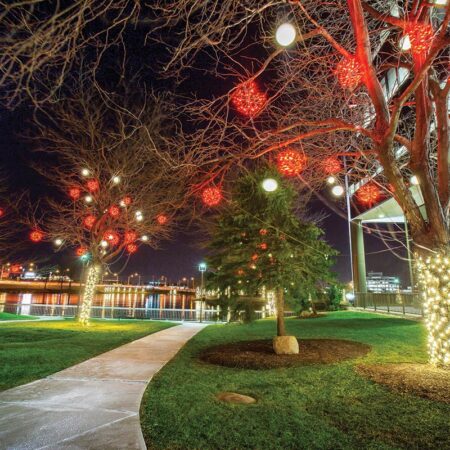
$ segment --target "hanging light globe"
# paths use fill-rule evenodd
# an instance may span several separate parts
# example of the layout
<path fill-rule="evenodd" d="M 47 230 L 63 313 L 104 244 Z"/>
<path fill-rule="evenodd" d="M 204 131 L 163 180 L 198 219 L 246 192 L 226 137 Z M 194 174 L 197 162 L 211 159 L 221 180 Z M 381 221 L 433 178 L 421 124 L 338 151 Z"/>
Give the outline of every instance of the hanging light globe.
<path fill-rule="evenodd" d="M 277 42 L 280 46 L 286 47 L 290 45 L 295 41 L 296 37 L 296 30 L 294 26 L 290 23 L 284 23 L 277 27 L 275 38 Z"/>

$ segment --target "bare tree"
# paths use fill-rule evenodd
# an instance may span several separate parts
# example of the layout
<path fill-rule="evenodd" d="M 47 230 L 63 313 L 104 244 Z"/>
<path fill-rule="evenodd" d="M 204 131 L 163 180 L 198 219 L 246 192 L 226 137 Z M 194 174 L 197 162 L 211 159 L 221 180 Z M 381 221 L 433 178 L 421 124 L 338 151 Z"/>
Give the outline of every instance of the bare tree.
<path fill-rule="evenodd" d="M 143 245 L 157 247 L 160 240 L 169 238 L 184 205 L 184 180 L 189 177 L 190 165 L 184 156 L 183 149 L 172 145 L 171 135 L 177 127 L 167 121 L 164 100 L 144 91 L 139 91 L 140 100 L 128 96 L 128 105 L 121 96 L 110 95 L 107 103 L 99 96 L 98 91 L 86 82 L 81 85 L 38 117 L 38 134 L 32 134 L 39 146 L 39 159 L 35 166 L 39 173 L 46 177 L 56 192 L 44 201 L 34 215 L 30 239 L 36 242 L 47 240 L 53 242 L 56 248 L 72 247 L 76 255 L 88 261 L 87 281 L 83 295 L 80 319 L 84 324 L 88 321 L 94 293 L 102 269 L 109 264 L 128 258 Z"/>
<path fill-rule="evenodd" d="M 157 39 L 164 41 L 167 35 L 178 38 L 164 69 L 171 75 L 180 75 L 186 70 L 203 69 L 206 76 L 217 81 L 217 95 L 200 95 L 200 99 L 188 105 L 189 119 L 195 121 L 199 128 L 191 137 L 190 144 L 203 149 L 203 165 L 206 183 L 218 182 L 233 165 L 260 158 L 268 158 L 282 165 L 287 150 L 304 157 L 302 162 L 294 155 L 294 170 L 288 174 L 297 176 L 300 189 L 314 191 L 322 200 L 327 177 L 332 173 L 343 185 L 344 161 L 352 183 L 354 206 L 372 205 L 384 198 L 393 197 L 403 210 L 419 260 L 428 261 L 421 264 L 430 337 L 431 361 L 449 365 L 449 305 L 446 279 L 442 279 L 442 271 L 449 269 L 449 102 L 449 34 L 450 6 L 444 1 L 384 1 L 338 0 L 334 2 L 300 1 L 229 1 L 215 2 L 186 0 L 176 3 L 161 0 L 158 4 L 162 27 Z M 295 40 L 287 49 L 275 44 L 275 30 L 282 22 L 289 22 L 298 31 Z M 412 176 L 417 183 L 424 200 L 424 213 L 415 200 L 411 183 Z"/>

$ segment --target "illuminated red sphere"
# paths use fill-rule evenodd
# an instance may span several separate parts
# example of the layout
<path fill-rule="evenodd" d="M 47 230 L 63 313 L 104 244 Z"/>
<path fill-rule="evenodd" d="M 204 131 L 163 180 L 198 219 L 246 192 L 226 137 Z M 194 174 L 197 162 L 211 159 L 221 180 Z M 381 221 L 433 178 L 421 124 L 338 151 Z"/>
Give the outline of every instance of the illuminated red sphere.
<path fill-rule="evenodd" d="M 202 195 L 202 200 L 205 205 L 209 207 L 211 207 L 219 205 L 223 197 L 222 193 L 222 189 L 219 187 L 208 187 L 203 190 Z"/>
<path fill-rule="evenodd" d="M 69 195 L 73 200 L 77 200 L 80 198 L 81 192 L 80 188 L 76 187 L 73 187 L 69 189 Z"/>
<path fill-rule="evenodd" d="M 88 252 L 87 248 L 83 246 L 79 246 L 75 251 L 75 252 L 78 257 L 82 257 L 84 255 Z"/>
<path fill-rule="evenodd" d="M 122 200 L 123 204 L 126 206 L 127 206 L 131 205 L 132 201 L 132 198 L 129 196 L 125 196 Z"/>
<path fill-rule="evenodd" d="M 104 234 L 103 235 L 103 239 L 109 243 L 110 245 L 114 247 L 115 246 L 120 242 L 120 238 L 118 233 L 117 233 L 113 230 L 106 230 Z"/>
<path fill-rule="evenodd" d="M 260 229 L 259 232 L 259 234 L 263 236 L 266 235 L 267 235 L 267 229 Z"/>
<path fill-rule="evenodd" d="M 307 158 L 304 154 L 298 151 L 290 149 L 288 149 L 281 152 L 277 155 L 277 166 L 278 170 L 282 175 L 289 176 L 294 176 L 299 174 L 305 169 Z"/>
<path fill-rule="evenodd" d="M 5 213 L 4 209 L 2 208 L 0 208 L 0 217 L 2 217 Z"/>
<path fill-rule="evenodd" d="M 163 225 L 167 223 L 168 222 L 168 218 L 167 216 L 163 214 L 159 214 L 156 218 L 157 221 L 159 225 Z"/>
<path fill-rule="evenodd" d="M 116 218 L 120 215 L 120 210 L 118 206 L 114 205 L 112 205 L 111 207 L 110 205 L 108 212 L 111 217 Z"/>
<path fill-rule="evenodd" d="M 355 56 L 353 56 L 346 58 L 342 59 L 337 65 L 334 73 L 342 87 L 351 90 L 355 89 L 361 82 L 363 77 L 363 67 L 362 65 Z"/>
<path fill-rule="evenodd" d="M 260 247 L 262 250 L 266 250 L 267 248 L 267 243 L 264 242 L 260 244 Z"/>
<path fill-rule="evenodd" d="M 91 179 L 86 182 L 86 186 L 89 192 L 93 193 L 99 190 L 99 184 L 98 180 L 94 179 Z"/>
<path fill-rule="evenodd" d="M 251 261 L 256 261 L 258 258 L 258 254 L 254 253 L 256 254 L 253 254 L 251 258 L 253 260 Z"/>
<path fill-rule="evenodd" d="M 324 159 L 321 164 L 324 172 L 331 175 L 335 174 L 340 172 L 342 168 L 340 160 L 337 157 L 331 156 Z"/>
<path fill-rule="evenodd" d="M 127 252 L 131 254 L 135 253 L 138 249 L 138 247 L 135 243 L 131 243 L 126 246 L 126 248 Z"/>
<path fill-rule="evenodd" d="M 15 264 L 11 266 L 10 271 L 11 273 L 16 274 L 20 273 L 22 269 L 22 266 L 18 264 Z"/>
<path fill-rule="evenodd" d="M 30 240 L 33 242 L 37 243 L 43 240 L 44 236 L 44 234 L 42 231 L 38 230 L 32 230 L 29 235 Z"/>
<path fill-rule="evenodd" d="M 426 54 L 431 46 L 433 39 L 434 35 L 434 31 L 431 25 L 426 23 L 413 22 L 409 22 L 405 27 L 404 32 L 408 37 L 411 44 L 411 49 L 413 53 L 420 54 Z"/>
<path fill-rule="evenodd" d="M 260 114 L 265 107 L 267 102 L 267 95 L 263 92 L 261 92 L 256 82 L 254 80 L 242 83 L 235 89 L 231 95 L 231 101 L 233 105 L 239 113 L 245 116 L 253 118 Z"/>
<path fill-rule="evenodd" d="M 137 235 L 136 232 L 132 231 L 126 231 L 124 235 L 124 242 L 128 244 L 133 242 L 137 239 Z"/>
<path fill-rule="evenodd" d="M 96 216 L 92 215 L 88 215 L 84 218 L 83 223 L 83 224 L 86 228 L 91 229 L 95 224 L 97 220 Z"/>
<path fill-rule="evenodd" d="M 237 275 L 239 276 L 243 276 L 245 273 L 243 269 L 238 269 L 237 271 Z"/>
<path fill-rule="evenodd" d="M 367 183 L 358 189 L 356 193 L 357 198 L 360 203 L 366 204 L 370 206 L 374 204 L 381 199 L 381 191 L 379 187 L 373 183 Z"/>

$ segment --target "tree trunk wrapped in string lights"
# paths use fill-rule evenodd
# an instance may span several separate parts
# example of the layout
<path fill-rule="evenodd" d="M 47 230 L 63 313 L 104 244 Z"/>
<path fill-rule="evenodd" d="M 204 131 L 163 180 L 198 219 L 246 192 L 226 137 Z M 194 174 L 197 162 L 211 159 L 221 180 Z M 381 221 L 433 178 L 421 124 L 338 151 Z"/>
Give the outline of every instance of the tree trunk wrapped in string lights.
<path fill-rule="evenodd" d="M 417 257 L 418 263 L 417 265 L 423 292 L 424 304 L 425 320 L 428 332 L 428 346 L 431 363 L 441 366 L 447 366 L 450 362 L 450 253 L 448 250 L 426 258 Z"/>
<path fill-rule="evenodd" d="M 96 264 L 91 264 L 88 269 L 87 274 L 85 285 L 82 295 L 80 312 L 79 313 L 79 320 L 83 325 L 87 325 L 89 322 L 92 307 L 96 291 L 96 288 L 100 279 L 101 269 L 100 265 Z"/>

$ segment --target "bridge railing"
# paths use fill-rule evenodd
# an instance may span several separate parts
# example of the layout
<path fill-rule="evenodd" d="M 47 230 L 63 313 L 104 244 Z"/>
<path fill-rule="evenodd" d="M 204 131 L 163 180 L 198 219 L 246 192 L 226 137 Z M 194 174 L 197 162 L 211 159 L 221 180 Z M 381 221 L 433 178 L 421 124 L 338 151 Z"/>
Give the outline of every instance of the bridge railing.
<path fill-rule="evenodd" d="M 215 309 L 192 309 L 144 308 L 93 306 L 91 312 L 91 318 L 108 319 L 128 319 L 151 320 L 186 321 L 190 321 L 197 322 L 201 321 L 210 322 L 219 322 L 227 320 Z M 43 316 L 72 318 L 77 316 L 78 310 L 78 305 L 38 304 L 6 303 L 0 305 L 0 311 L 7 312 L 14 314 L 36 316 Z M 255 318 L 259 319 L 270 317 L 269 311 L 255 311 Z M 286 311 L 284 316 L 288 317 L 296 314 L 295 312 Z"/>
<path fill-rule="evenodd" d="M 423 306 L 421 297 L 419 293 L 414 292 L 412 293 L 355 293 L 355 301 L 354 306 L 363 309 L 383 312 L 395 314 L 423 316 Z"/>

